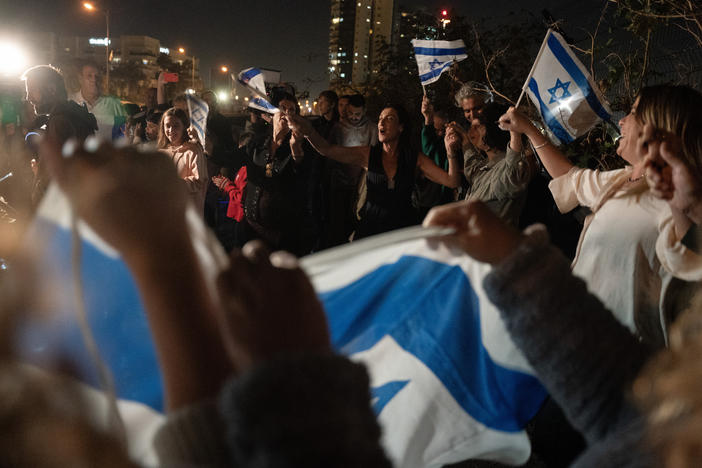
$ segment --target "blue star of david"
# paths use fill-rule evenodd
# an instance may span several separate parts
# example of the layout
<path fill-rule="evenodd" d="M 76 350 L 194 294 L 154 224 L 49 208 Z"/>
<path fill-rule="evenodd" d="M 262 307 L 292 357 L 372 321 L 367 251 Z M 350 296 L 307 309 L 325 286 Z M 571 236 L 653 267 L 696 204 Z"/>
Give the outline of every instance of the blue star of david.
<path fill-rule="evenodd" d="M 433 60 L 435 61 L 429 63 L 431 70 L 433 70 L 441 65 L 441 62 L 438 61 L 438 59 Z"/>
<path fill-rule="evenodd" d="M 550 104 L 557 102 L 571 96 L 571 94 L 568 90 L 568 88 L 571 83 L 570 81 L 564 82 L 566 83 L 561 82 L 559 78 L 557 78 L 556 83 L 554 87 L 547 90 L 551 96 L 549 103 Z M 559 89 L 563 90 L 560 96 L 556 95 Z"/>

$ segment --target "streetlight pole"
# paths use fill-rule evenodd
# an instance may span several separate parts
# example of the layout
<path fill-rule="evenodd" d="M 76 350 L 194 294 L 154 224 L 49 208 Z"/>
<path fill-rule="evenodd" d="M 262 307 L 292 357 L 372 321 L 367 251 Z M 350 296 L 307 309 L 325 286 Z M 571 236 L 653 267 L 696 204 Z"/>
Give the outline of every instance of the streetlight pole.
<path fill-rule="evenodd" d="M 191 78 L 191 89 L 195 90 L 195 61 L 196 59 L 194 55 L 191 55 L 192 68 L 191 73 L 192 73 Z M 186 51 L 184 47 L 179 47 L 178 49 L 179 53 L 185 56 Z"/>
<path fill-rule="evenodd" d="M 106 71 L 105 75 L 106 83 L 106 94 L 109 95 L 110 71 L 110 65 L 109 61 L 110 51 L 110 39 L 109 16 L 109 8 L 104 10 L 106 22 Z"/>
<path fill-rule="evenodd" d="M 106 85 L 106 94 L 109 94 L 109 84 L 110 68 L 109 64 L 110 52 L 110 33 L 109 22 L 110 13 L 108 8 L 102 7 L 100 10 L 104 13 L 105 17 L 106 25 L 106 42 L 105 46 L 106 48 L 105 57 L 106 69 L 105 73 Z M 92 2 L 87 1 L 83 3 L 83 7 L 90 12 L 98 10 L 97 6 Z"/>

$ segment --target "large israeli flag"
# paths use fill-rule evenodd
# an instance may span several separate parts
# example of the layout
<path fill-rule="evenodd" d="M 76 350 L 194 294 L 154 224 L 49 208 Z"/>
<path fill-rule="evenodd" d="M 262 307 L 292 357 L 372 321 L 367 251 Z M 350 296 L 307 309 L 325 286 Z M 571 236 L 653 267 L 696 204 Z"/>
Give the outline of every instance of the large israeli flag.
<path fill-rule="evenodd" d="M 529 441 L 523 429 L 544 401 L 545 393 L 524 357 L 511 340 L 495 307 L 488 300 L 481 286 L 490 266 L 473 261 L 461 251 L 443 244 L 431 247 L 416 227 L 372 238 L 303 259 L 327 312 L 333 343 L 338 350 L 365 364 L 370 371 L 374 409 L 383 428 L 383 444 L 397 467 L 437 467 L 471 458 L 487 459 L 513 464 L 525 463 L 530 453 Z"/>
<path fill-rule="evenodd" d="M 366 364 L 371 375 L 374 409 L 384 430 L 383 444 L 398 467 L 434 467 L 469 458 L 483 458 L 517 464 L 527 461 L 531 447 L 523 428 L 540 406 L 546 394 L 520 352 L 511 341 L 498 314 L 481 289 L 481 281 L 489 268 L 446 246 L 431 247 L 412 229 L 358 242 L 350 246 L 308 257 L 302 262 L 326 308 L 334 346 L 338 351 Z M 77 227 L 79 249 L 73 250 L 69 207 L 60 191 L 52 185 L 43 201 L 28 240 L 37 250 L 37 271 L 43 272 L 36 287 L 47 294 L 45 322 L 26 326 L 19 342 L 25 361 L 46 368 L 58 355 L 71 361 L 97 409 L 107 412 L 111 409 L 100 374 L 108 370 L 114 383 L 118 412 L 125 424 L 133 458 L 149 466 L 157 462 L 147 443 L 163 418 L 163 391 L 160 373 L 144 309 L 131 274 L 117 253 L 80 222 Z M 194 211 L 188 216 L 193 239 L 211 285 L 227 258 Z M 86 327 L 81 326 L 80 307 L 75 285 L 82 285 Z M 74 261 L 80 262 L 80 276 L 75 278 Z"/>
<path fill-rule="evenodd" d="M 553 134 L 563 143 L 568 143 L 592 129 L 599 121 L 611 121 L 611 110 L 587 71 L 561 36 L 549 29 L 525 85 L 527 93 L 540 112 L 543 120 Z"/>
<path fill-rule="evenodd" d="M 438 80 L 443 72 L 447 71 L 452 64 L 467 58 L 465 44 L 463 40 L 448 41 L 426 40 L 413 39 L 412 42 L 417 63 L 420 81 L 423 86 L 430 84 Z"/>

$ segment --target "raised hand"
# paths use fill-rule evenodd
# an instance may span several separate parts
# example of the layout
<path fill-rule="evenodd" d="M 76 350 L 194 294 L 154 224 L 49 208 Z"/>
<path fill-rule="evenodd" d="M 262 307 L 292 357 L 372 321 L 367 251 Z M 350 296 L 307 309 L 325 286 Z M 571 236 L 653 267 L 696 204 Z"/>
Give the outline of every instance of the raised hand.
<path fill-rule="evenodd" d="M 522 238 L 521 234 L 498 218 L 484 203 L 476 200 L 467 200 L 439 206 L 431 209 L 423 222 L 424 227 L 437 226 L 453 227 L 456 232 L 444 238 L 445 241 L 455 243 L 473 258 L 481 262 L 495 264 L 507 257 L 519 244 Z"/>
<path fill-rule="evenodd" d="M 223 306 L 227 331 L 224 343 L 237 369 L 243 371 L 260 362 L 279 356 L 297 353 L 331 353 L 331 347 L 324 311 L 308 278 L 298 266 L 296 258 L 287 252 L 271 252 L 259 241 L 250 241 L 241 251 L 235 250 L 231 256 L 231 266 L 218 277 L 217 285 Z"/>
<path fill-rule="evenodd" d="M 45 142 L 41 149 L 41 158 L 47 161 L 51 173 L 69 199 L 77 215 L 84 220 L 105 240 L 127 256 L 140 254 L 159 244 L 159 239 L 170 238 L 174 231 L 185 230 L 185 209 L 187 196 L 177 175 L 175 166 L 168 156 L 158 152 L 142 153 L 132 148 L 117 149 L 106 143 L 98 146 L 97 139 L 86 139 L 85 148 L 80 147 L 74 139 L 64 145 L 62 157 L 60 148 L 51 142 Z"/>
<path fill-rule="evenodd" d="M 668 201 L 672 208 L 678 210 L 689 218 L 691 222 L 699 225 L 702 221 L 702 176 L 682 157 L 682 147 L 679 137 L 671 133 L 657 130 L 650 124 L 646 124 L 637 141 L 637 150 L 645 162 L 646 179 L 652 194 L 657 197 Z"/>
<path fill-rule="evenodd" d="M 517 132 L 522 134 L 526 133 L 533 128 L 533 125 L 529 119 L 523 114 L 512 106 L 510 106 L 506 112 L 499 118 L 498 123 L 501 130 Z"/>
<path fill-rule="evenodd" d="M 433 106 L 428 98 L 425 94 L 422 99 L 421 112 L 425 119 L 425 125 L 431 125 L 434 112 Z"/>

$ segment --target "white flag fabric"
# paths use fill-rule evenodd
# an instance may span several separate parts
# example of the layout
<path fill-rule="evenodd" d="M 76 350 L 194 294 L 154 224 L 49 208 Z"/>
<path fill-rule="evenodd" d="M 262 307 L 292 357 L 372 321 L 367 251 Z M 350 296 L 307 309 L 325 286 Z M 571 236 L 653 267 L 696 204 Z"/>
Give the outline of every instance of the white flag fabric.
<path fill-rule="evenodd" d="M 249 100 L 248 107 L 266 112 L 273 115 L 280 110 L 271 104 L 266 100 L 259 97 L 253 97 Z"/>
<path fill-rule="evenodd" d="M 209 111 L 209 106 L 205 101 L 190 94 L 186 94 L 191 124 L 196 131 L 201 143 L 202 147 L 205 148 L 206 142 L 206 137 L 207 119 Z"/>
<path fill-rule="evenodd" d="M 269 113 L 275 113 L 280 111 L 268 101 L 268 97 L 266 93 L 264 76 L 261 70 L 257 68 L 248 68 L 241 71 L 237 76 L 237 80 L 249 89 L 252 93 L 254 97 L 249 102 L 248 106 Z"/>
<path fill-rule="evenodd" d="M 448 70 L 453 63 L 463 60 L 467 58 L 466 48 L 463 40 L 445 41 L 412 39 L 412 43 L 417 63 L 420 81 L 423 86 L 437 81 L 442 73 Z"/>
<path fill-rule="evenodd" d="M 544 122 L 555 136 L 563 143 L 569 143 L 586 133 L 601 121 L 611 121 L 611 110 L 587 71 L 561 36 L 556 32 L 549 30 L 534 65 L 528 81 L 527 93 L 540 112 Z"/>
<path fill-rule="evenodd" d="M 489 268 L 444 245 L 433 249 L 411 229 L 382 235 L 302 259 L 302 266 L 309 274 L 327 313 L 333 345 L 337 351 L 367 365 L 371 380 L 374 410 L 383 429 L 383 445 L 396 466 L 407 468 L 437 467 L 469 458 L 484 458 L 512 464 L 523 464 L 530 456 L 530 442 L 523 428 L 539 409 L 546 394 L 527 362 L 511 340 L 495 307 L 487 299 L 480 285 Z M 163 391 L 157 359 L 141 299 L 132 276 L 121 258 L 86 226 L 80 223 L 82 278 L 89 327 L 105 364 L 114 377 L 119 410 L 129 433 L 133 458 L 146 462 L 154 459 L 144 439 L 163 417 Z M 43 272 L 36 289 L 58 294 L 50 301 L 56 309 L 55 320 L 43 328 L 29 327 L 21 340 L 26 361 L 41 366 L 46 357 L 60 355 L 70 359 L 85 384 L 98 388 L 95 362 L 90 358 L 75 313 L 76 298 L 71 276 L 71 238 L 68 203 L 54 185 L 45 197 L 27 241 L 37 247 L 37 271 Z M 226 256 L 194 212 L 189 218 L 208 283 L 212 284 Z"/>

